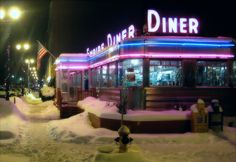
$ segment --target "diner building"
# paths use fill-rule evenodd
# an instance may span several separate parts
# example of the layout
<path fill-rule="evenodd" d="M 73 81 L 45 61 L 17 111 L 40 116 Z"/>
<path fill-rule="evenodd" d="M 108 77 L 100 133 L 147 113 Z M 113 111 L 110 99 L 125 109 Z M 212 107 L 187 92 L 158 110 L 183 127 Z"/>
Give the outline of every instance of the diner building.
<path fill-rule="evenodd" d="M 143 36 L 125 40 L 118 44 L 105 49 L 95 55 L 89 56 L 89 54 L 61 54 L 57 60 L 56 75 L 56 86 L 61 89 L 64 100 L 69 101 L 78 99 L 76 89 L 80 89 L 84 91 L 94 88 L 98 89 L 115 88 L 132 88 L 135 92 L 136 98 L 141 98 L 140 103 L 136 102 L 133 106 L 137 108 L 145 109 L 148 105 L 143 103 L 145 99 L 143 92 L 145 88 L 161 89 L 165 88 L 172 94 L 174 90 L 179 91 L 188 89 L 192 89 L 193 93 L 202 93 L 200 92 L 194 92 L 194 89 L 205 89 L 214 93 L 219 93 L 223 90 L 233 91 L 236 84 L 236 63 L 234 53 L 234 42 L 231 38 L 219 37 L 216 38 L 180 36 Z M 205 94 L 198 94 L 200 97 Z M 214 94 L 217 96 L 222 94 Z M 178 94 L 180 96 L 185 94 Z"/>
<path fill-rule="evenodd" d="M 149 10 L 147 26 L 149 33 L 161 30 L 169 36 L 160 36 L 149 34 L 139 36 L 135 34 L 135 29 L 133 25 L 122 31 L 114 36 L 108 33 L 107 40 L 107 46 L 103 43 L 92 50 L 87 49 L 87 54 L 61 54 L 56 61 L 56 87 L 61 91 L 63 102 L 68 102 L 77 101 L 88 95 L 90 91 L 96 97 L 103 96 L 104 99 L 120 102 L 125 88 L 128 96 L 128 108 L 132 109 L 153 110 L 173 109 L 180 107 L 187 109 L 199 98 L 203 99 L 208 103 L 213 99 L 219 99 L 226 114 L 232 115 L 236 115 L 234 99 L 233 96 L 236 96 L 236 72 L 235 49 L 235 42 L 232 38 L 226 37 L 208 37 L 192 36 L 198 32 L 198 21 L 193 18 L 180 18 L 180 19 L 161 17 L 155 10 Z M 179 25 L 173 25 L 177 20 Z M 180 36 L 175 33 L 178 31 Z M 174 36 L 170 36 L 173 32 Z"/>

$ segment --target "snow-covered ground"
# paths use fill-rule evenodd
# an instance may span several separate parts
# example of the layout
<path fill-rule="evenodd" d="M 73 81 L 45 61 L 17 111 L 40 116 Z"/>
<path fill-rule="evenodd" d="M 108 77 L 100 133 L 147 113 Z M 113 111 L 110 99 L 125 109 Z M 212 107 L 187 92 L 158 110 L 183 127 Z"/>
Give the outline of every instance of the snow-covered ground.
<path fill-rule="evenodd" d="M 190 111 L 179 111 L 175 110 L 161 111 L 146 111 L 138 110 L 140 111 L 127 110 L 127 114 L 125 115 L 124 116 L 124 120 L 133 121 L 155 121 L 182 120 L 186 120 L 190 119 Z M 83 100 L 78 102 L 78 106 L 88 112 L 90 112 L 101 118 L 114 119 L 118 120 L 121 119 L 121 114 L 119 113 L 117 108 L 113 102 L 102 101 L 93 97 L 88 97 Z"/>
<path fill-rule="evenodd" d="M 112 147 L 117 147 L 113 139 L 118 136 L 117 132 L 102 128 L 94 129 L 91 125 L 88 119 L 87 112 L 82 113 L 63 120 L 58 120 L 58 111 L 51 101 L 35 104 L 30 104 L 17 97 L 15 106 L 12 102 L 7 102 L 3 99 L 0 99 L 0 162 L 9 162 L 13 161 L 22 162 L 30 161 L 31 162 L 63 162 L 92 161 L 97 152 L 97 147 L 108 145 Z M 139 154 L 142 158 L 152 162 L 212 162 L 236 162 L 236 128 L 224 127 L 224 132 L 216 134 L 212 132 L 204 133 L 167 134 L 132 134 L 130 135 L 134 140 L 130 147 L 140 148 Z M 103 102 L 90 100 L 90 103 L 95 102 L 97 103 L 96 107 Z M 110 109 L 106 102 L 103 106 L 105 110 Z M 132 154 L 128 154 L 129 162 L 133 158 Z"/>

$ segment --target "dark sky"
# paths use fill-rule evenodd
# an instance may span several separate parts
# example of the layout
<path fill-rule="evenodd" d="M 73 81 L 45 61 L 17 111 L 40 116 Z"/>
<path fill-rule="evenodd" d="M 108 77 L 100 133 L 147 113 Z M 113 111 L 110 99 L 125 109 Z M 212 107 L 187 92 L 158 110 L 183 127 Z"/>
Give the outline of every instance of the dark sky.
<path fill-rule="evenodd" d="M 11 62 L 15 73 L 21 71 L 20 64 L 23 59 L 31 55 L 36 58 L 37 47 L 34 40 L 40 40 L 51 52 L 57 56 L 63 52 L 85 52 L 87 47 L 93 48 L 102 42 L 106 40 L 106 36 L 109 32 L 114 34 L 129 26 L 131 24 L 133 24 L 142 31 L 142 26 L 146 21 L 145 15 L 148 8 L 157 9 L 162 16 L 176 16 L 197 17 L 200 21 L 200 27 L 201 25 L 199 36 L 226 36 L 236 38 L 235 6 L 232 1 L 209 1 L 171 0 L 149 0 L 137 1 L 123 0 L 119 1 L 103 0 L 98 1 L 92 0 L 53 0 L 51 6 L 49 0 L 1 0 L 1 5 L 17 4 L 25 11 L 21 21 L 10 25 L 2 23 L 0 25 L 0 53 L 1 51 L 0 62 L 1 80 L 3 80 L 6 58 L 5 50 L 6 46 L 7 30 L 11 29 L 11 44 L 14 44 L 19 41 L 24 40 L 29 40 L 33 46 L 31 50 L 25 53 L 16 51 L 12 48 L 12 58 Z M 44 62 L 48 58 L 44 57 Z"/>
<path fill-rule="evenodd" d="M 164 16 L 175 16 L 179 17 L 183 16 L 190 17 L 197 17 L 200 21 L 200 31 L 199 36 L 223 36 L 236 37 L 236 26 L 234 22 L 235 16 L 233 2 L 227 1 L 196 1 L 184 0 L 186 1 L 176 0 L 172 1 L 168 0 L 139 1 L 121 0 L 110 1 L 106 0 L 100 1 L 91 0 L 87 1 L 73 0 L 62 1 L 54 0 L 54 4 L 52 8 L 53 17 L 55 18 L 51 26 L 54 40 L 53 41 L 55 44 L 51 46 L 51 50 L 57 54 L 64 51 L 69 52 L 85 52 L 86 47 L 93 47 L 106 40 L 106 36 L 109 32 L 116 33 L 127 27 L 131 24 L 134 24 L 138 29 L 142 30 L 142 26 L 146 20 L 145 16 L 147 9 L 152 8 L 158 10 L 159 13 Z"/>

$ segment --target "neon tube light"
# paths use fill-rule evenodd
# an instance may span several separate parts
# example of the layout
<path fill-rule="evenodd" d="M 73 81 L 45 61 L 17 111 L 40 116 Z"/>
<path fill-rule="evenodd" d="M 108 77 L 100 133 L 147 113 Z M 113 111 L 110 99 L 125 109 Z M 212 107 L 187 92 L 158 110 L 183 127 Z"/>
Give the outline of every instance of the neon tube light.
<path fill-rule="evenodd" d="M 80 70 L 84 70 L 88 68 L 88 66 L 67 66 L 61 65 L 57 67 L 56 70 L 58 70 L 61 69 L 59 70 L 68 69 Z"/>
<path fill-rule="evenodd" d="M 211 38 L 199 37 L 189 37 L 185 38 L 187 37 L 173 36 L 159 36 L 156 38 L 152 38 L 148 40 L 153 41 L 157 41 L 162 42 L 160 41 L 168 42 L 166 41 L 172 42 L 170 41 L 179 42 L 192 42 L 209 43 L 232 43 L 232 40 L 226 37 Z"/>
<path fill-rule="evenodd" d="M 180 43 L 174 42 L 166 42 L 148 43 L 142 42 L 144 43 L 133 43 L 121 44 L 120 47 L 131 46 L 136 46 L 151 45 L 155 45 L 170 46 L 191 46 L 206 47 L 231 47 L 235 46 L 234 44 L 230 43 L 229 44 L 223 43 L 197 43 L 181 42 Z"/>
<path fill-rule="evenodd" d="M 71 59 L 58 59 L 60 60 L 56 63 L 60 63 L 71 62 L 86 62 L 89 60 L 87 59 L 83 59 L 85 60 L 79 59 L 75 59 L 69 58 Z"/>
<path fill-rule="evenodd" d="M 107 59 L 91 65 L 88 67 L 92 68 L 106 64 L 120 59 L 125 59 L 130 58 L 128 59 L 137 58 L 173 58 L 177 59 L 186 58 L 207 59 L 227 59 L 232 58 L 235 56 L 231 54 L 208 54 L 190 53 L 182 54 L 184 53 L 153 53 L 145 54 L 141 53 L 139 54 L 127 54 L 117 55 Z"/>
<path fill-rule="evenodd" d="M 91 65 L 90 64 L 90 68 L 92 68 L 106 64 L 114 61 L 119 60 L 119 55 L 115 55 L 117 56 L 114 56 L 110 58 L 104 60 Z"/>
<path fill-rule="evenodd" d="M 150 54 L 126 54 L 120 55 L 119 59 L 132 58 L 196 58 L 213 59 L 219 59 L 217 58 L 223 59 L 227 59 L 232 58 L 235 56 L 231 54 L 202 54 L 196 53 L 198 54 L 190 53 L 185 54 L 181 53 L 152 53 Z"/>

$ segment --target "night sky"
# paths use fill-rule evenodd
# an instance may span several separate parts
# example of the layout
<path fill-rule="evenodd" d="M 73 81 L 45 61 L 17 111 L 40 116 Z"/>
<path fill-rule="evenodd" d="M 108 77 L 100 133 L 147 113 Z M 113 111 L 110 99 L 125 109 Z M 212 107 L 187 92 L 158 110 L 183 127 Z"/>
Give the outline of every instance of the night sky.
<path fill-rule="evenodd" d="M 232 1 L 186 1 L 176 0 L 172 1 L 168 0 L 144 1 L 138 1 L 120 0 L 111 1 L 105 0 L 98 1 L 92 0 L 83 1 L 77 0 L 51 0 L 51 4 L 49 0 L 20 0 L 14 1 L 9 0 L 5 1 L 0 1 L 3 4 L 18 4 L 24 11 L 23 19 L 19 22 L 9 25 L 1 23 L 0 26 L 0 50 L 1 54 L 0 58 L 1 84 L 4 77 L 4 65 L 6 61 L 5 52 L 7 36 L 5 32 L 11 28 L 11 45 L 20 40 L 28 40 L 34 44 L 31 50 L 25 53 L 21 52 L 20 53 L 12 49 L 12 57 L 11 61 L 13 66 L 13 73 L 20 73 L 24 58 L 31 55 L 36 58 L 37 47 L 35 43 L 36 39 L 40 41 L 56 56 L 63 52 L 69 52 L 73 53 L 80 52 L 86 52 L 87 47 L 93 48 L 106 40 L 106 34 L 111 33 L 116 34 L 133 23 L 137 29 L 142 30 L 142 27 L 146 20 L 145 14 L 149 8 L 157 10 L 162 16 L 174 16 L 179 17 L 183 16 L 190 17 L 197 17 L 200 21 L 200 32 L 198 36 L 206 36 L 211 37 L 220 36 L 224 36 L 236 38 L 235 7 Z M 44 57 L 43 64 L 44 66 L 45 63 L 48 57 Z M 43 65 L 42 72 L 45 68 Z"/>

